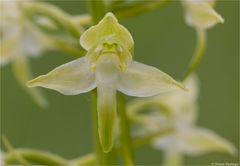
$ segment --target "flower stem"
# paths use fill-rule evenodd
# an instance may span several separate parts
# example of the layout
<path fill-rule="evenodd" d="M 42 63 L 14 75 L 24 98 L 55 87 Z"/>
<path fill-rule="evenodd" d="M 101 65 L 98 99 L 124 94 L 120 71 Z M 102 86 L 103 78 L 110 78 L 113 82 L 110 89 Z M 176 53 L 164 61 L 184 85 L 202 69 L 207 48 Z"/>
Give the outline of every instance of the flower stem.
<path fill-rule="evenodd" d="M 92 121 L 93 127 L 93 135 L 95 146 L 96 163 L 100 165 L 102 162 L 100 161 L 102 161 L 101 157 L 103 156 L 103 153 L 101 149 L 99 141 L 98 128 L 98 122 L 97 105 L 97 92 L 95 89 L 92 93 L 92 115 L 93 123 Z"/>
<path fill-rule="evenodd" d="M 39 25 L 37 26 L 43 29 L 41 30 L 46 30 L 46 28 L 37 22 L 36 16 L 44 16 L 52 21 L 57 27 L 66 31 L 70 33 L 73 37 L 78 38 L 80 37 L 81 33 L 79 27 L 78 27 L 72 22 L 70 18 L 72 18 L 68 14 L 59 8 L 58 8 L 55 6 L 48 3 L 43 2 L 40 2 L 36 3 L 31 3 L 25 6 L 23 11 L 24 11 L 26 17 L 28 17 L 34 24 Z"/>
<path fill-rule="evenodd" d="M 8 151 L 12 154 L 15 159 L 15 161 L 17 161 L 24 166 L 28 166 L 29 164 L 23 157 L 14 151 L 14 149 L 11 144 L 8 140 L 6 136 L 4 135 L 3 134 L 2 139 L 3 143 L 5 146 L 7 150 Z M 6 159 L 4 156 L 4 163 L 6 163 Z"/>
<path fill-rule="evenodd" d="M 107 153 L 104 153 L 101 147 L 99 139 L 98 124 L 97 102 L 97 92 L 98 91 L 94 90 L 92 95 L 93 101 L 92 99 L 93 105 L 92 114 L 93 118 L 94 132 L 95 150 L 97 160 L 96 164 L 99 165 L 114 165 L 115 159 L 115 151 L 113 147 L 113 150 Z M 97 0 L 99 1 L 94 0 L 90 0 L 89 2 L 88 0 L 89 9 L 93 23 L 96 24 L 101 20 L 105 13 L 105 4 L 103 0 Z"/>
<path fill-rule="evenodd" d="M 169 0 L 162 0 L 158 1 L 154 0 L 156 1 L 129 1 L 123 2 L 118 5 L 116 5 L 116 7 L 112 9 L 109 9 L 116 15 L 118 19 L 124 19 L 128 18 L 144 13 L 158 8 L 162 6 L 163 6 L 169 2 L 171 1 Z"/>
<path fill-rule="evenodd" d="M 40 164 L 44 164 L 49 163 L 49 165 L 67 165 L 71 166 L 86 165 L 92 166 L 95 165 L 116 165 L 113 161 L 111 164 L 109 163 L 99 163 L 98 160 L 99 154 L 96 153 L 90 153 L 75 159 L 68 161 L 54 154 L 48 153 L 50 152 L 45 152 L 28 149 L 14 149 L 14 151 L 10 151 L 10 152 L 5 154 L 4 161 L 7 164 L 17 161 L 17 163 L 22 163 L 22 161 L 18 159 L 20 157 L 24 158 L 26 161 L 35 162 Z M 151 143 L 154 139 L 169 134 L 170 134 L 175 131 L 174 130 L 173 128 L 169 128 L 167 129 L 152 133 L 149 133 L 141 137 L 138 137 L 132 138 L 132 145 L 133 149 L 135 149 L 139 148 L 144 145 Z M 121 150 L 121 145 L 115 148 L 115 152 L 114 154 L 123 152 Z M 99 153 L 100 153 L 100 158 L 101 160 L 101 155 L 104 154 L 100 149 Z M 93 98 L 94 96 L 95 95 L 95 100 L 96 98 L 96 94 L 93 93 Z M 96 110 L 95 113 L 96 115 Z"/>
<path fill-rule="evenodd" d="M 189 66 L 187 71 L 184 77 L 184 80 L 196 70 L 200 63 L 205 52 L 206 44 L 206 34 L 205 30 L 199 29 L 196 30 L 197 38 L 197 43 L 196 47 L 195 52 Z"/>
<path fill-rule="evenodd" d="M 150 133 L 141 137 L 132 138 L 132 146 L 133 150 L 137 149 L 144 145 L 151 143 L 155 138 L 160 138 L 158 137 L 164 136 L 168 134 L 170 134 L 175 131 L 174 130 L 173 128 L 167 128 L 167 129 L 152 133 Z M 96 158 L 99 156 L 96 156 L 92 153 L 88 153 L 90 154 L 87 154 L 71 161 L 70 163 L 74 163 L 78 165 L 102 165 L 98 163 L 98 159 Z M 124 145 L 121 144 L 121 145 L 115 148 L 115 153 L 122 153 L 122 147 L 120 147 Z M 133 164 L 127 163 L 124 165 L 131 165 Z M 115 164 L 109 164 L 112 165 L 117 165 Z"/>
<path fill-rule="evenodd" d="M 89 11 L 91 15 L 93 23 L 95 24 L 99 22 L 103 17 L 106 11 L 105 12 L 106 8 L 105 10 L 105 4 L 103 0 L 89 0 L 88 3 L 89 7 Z"/>
<path fill-rule="evenodd" d="M 91 25 L 92 21 L 91 16 L 88 14 L 82 14 L 80 15 L 72 16 L 72 20 L 76 25 L 81 26 L 86 26 Z"/>
<path fill-rule="evenodd" d="M 119 118 L 120 130 L 120 139 L 121 147 L 120 149 L 122 153 L 123 157 L 125 161 L 125 164 L 131 166 L 129 165 L 134 165 L 134 161 L 132 145 L 131 138 L 129 130 L 129 121 L 126 114 L 126 109 L 125 100 L 123 94 L 119 93 L 118 94 L 118 100 L 117 100 L 118 105 L 117 109 Z"/>
<path fill-rule="evenodd" d="M 94 153 L 90 153 L 84 156 L 82 156 L 78 158 L 72 160 L 66 165 L 71 166 L 83 166 L 88 165 L 88 166 L 92 165 L 96 165 L 96 161 L 95 158 L 96 160 Z"/>
<path fill-rule="evenodd" d="M 15 163 L 17 158 L 16 155 L 16 154 L 28 162 L 33 163 L 31 164 L 46 165 L 64 165 L 68 162 L 66 160 L 54 154 L 48 152 L 36 150 L 30 149 L 14 149 L 12 152 L 8 153 L 4 156 L 4 160 L 5 164 L 10 164 Z"/>

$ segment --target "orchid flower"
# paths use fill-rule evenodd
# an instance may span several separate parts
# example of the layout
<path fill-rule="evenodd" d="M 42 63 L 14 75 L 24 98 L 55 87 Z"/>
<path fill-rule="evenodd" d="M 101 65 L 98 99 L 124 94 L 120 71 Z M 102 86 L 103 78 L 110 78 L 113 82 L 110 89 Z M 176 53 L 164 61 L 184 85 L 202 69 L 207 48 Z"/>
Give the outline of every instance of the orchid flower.
<path fill-rule="evenodd" d="M 213 9 L 215 1 L 213 0 L 182 0 L 184 8 L 185 8 L 185 17 L 186 23 L 190 26 L 192 26 L 199 29 L 205 29 L 210 28 L 216 24 L 219 23 L 223 23 L 224 21 L 224 19 Z"/>
<path fill-rule="evenodd" d="M 191 76 L 183 83 L 189 91 L 181 91 L 177 90 L 173 92 L 166 93 L 155 97 L 150 98 L 146 100 L 139 99 L 131 104 L 129 104 L 128 113 L 131 117 L 135 115 L 141 117 L 136 119 L 141 122 L 146 131 L 143 132 L 156 132 L 156 130 L 164 130 L 164 128 L 173 128 L 173 131 L 165 135 L 157 137 L 153 140 L 153 147 L 159 149 L 164 150 L 166 155 L 165 162 L 166 165 L 180 165 L 182 159 L 181 155 L 185 154 L 188 155 L 194 156 L 198 155 L 212 151 L 222 151 L 227 152 L 231 154 L 235 154 L 236 150 L 234 146 L 229 142 L 212 131 L 204 128 L 195 126 L 197 112 L 198 108 L 197 104 L 198 88 L 198 82 L 195 76 Z M 141 109 L 146 109 L 145 105 L 146 107 L 152 108 L 152 112 L 148 114 L 141 115 L 140 112 Z M 167 109 L 170 112 L 166 112 Z"/>
<path fill-rule="evenodd" d="M 87 92 L 97 88 L 97 102 L 99 137 L 104 152 L 110 151 L 113 145 L 113 132 L 117 107 L 116 94 L 117 90 L 129 96 L 146 97 L 155 95 L 164 92 L 184 87 L 168 75 L 158 69 L 132 60 L 132 53 L 134 42 L 132 37 L 126 28 L 119 24 L 118 21 L 112 13 L 107 13 L 101 21 L 96 25 L 91 27 L 82 34 L 80 41 L 81 46 L 87 51 L 87 55 L 66 64 L 62 65 L 45 75 L 40 76 L 28 83 L 29 88 L 39 86 L 55 90 L 65 95 L 75 95 Z"/>
<path fill-rule="evenodd" d="M 6 0 L 2 0 L 0 5 L 1 11 L 1 17 L 0 21 L 1 29 L 1 39 L 0 41 L 2 50 L 1 55 L 0 64 L 5 64 L 12 60 L 16 59 L 20 56 L 35 56 L 39 55 L 49 47 L 49 40 L 39 31 L 27 20 L 26 20 L 21 8 L 31 2 L 25 2 L 21 0 L 12 0 L 10 1 Z"/>
<path fill-rule="evenodd" d="M 224 20 L 221 15 L 220 15 L 213 9 L 215 2 L 214 0 L 182 0 L 182 3 L 184 7 L 185 11 L 185 20 L 188 25 L 193 27 L 196 29 L 197 41 L 195 52 L 188 68 L 188 70 L 185 76 L 185 78 L 193 73 L 196 69 L 200 63 L 205 51 L 206 43 L 207 39 L 206 38 L 206 30 L 213 27 L 215 24 L 220 23 L 224 23 Z"/>
<path fill-rule="evenodd" d="M 31 90 L 25 88 L 25 84 L 27 80 L 31 79 L 31 73 L 30 69 L 28 65 L 28 56 L 36 56 L 41 54 L 46 49 L 50 48 L 50 41 L 41 33 L 25 18 L 21 8 L 30 3 L 20 0 L 1 0 L 0 5 L 1 14 L 0 15 L 0 24 L 1 28 L 0 30 L 1 34 L 0 39 L 1 50 L 0 59 L 0 66 L 8 63 L 12 63 L 14 73 L 16 77 L 19 82 L 36 101 L 40 106 L 45 107 L 47 102 L 43 96 L 38 89 Z"/>

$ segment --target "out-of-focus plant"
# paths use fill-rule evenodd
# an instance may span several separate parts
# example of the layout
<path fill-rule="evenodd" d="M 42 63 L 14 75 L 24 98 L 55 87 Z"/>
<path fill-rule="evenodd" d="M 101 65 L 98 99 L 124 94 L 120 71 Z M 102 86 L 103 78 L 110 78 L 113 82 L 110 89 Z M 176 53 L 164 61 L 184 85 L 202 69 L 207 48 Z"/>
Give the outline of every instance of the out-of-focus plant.
<path fill-rule="evenodd" d="M 182 0 L 182 3 L 185 10 L 185 20 L 188 25 L 194 27 L 196 31 L 197 39 L 197 43 L 194 54 L 186 72 L 185 77 L 186 79 L 193 72 L 194 72 L 200 63 L 205 52 L 206 42 L 206 30 L 213 27 L 215 24 L 224 22 L 224 19 L 214 10 L 215 0 Z"/>
<path fill-rule="evenodd" d="M 196 156 L 205 153 L 213 151 L 220 151 L 227 152 L 232 155 L 235 155 L 236 151 L 235 147 L 230 143 L 226 140 L 220 137 L 210 130 L 201 127 L 197 127 L 195 124 L 197 116 L 198 108 L 197 100 L 199 88 L 198 87 L 198 81 L 195 75 L 191 75 L 184 82 L 184 84 L 189 91 L 181 91 L 177 90 L 164 94 L 153 97 L 146 100 L 139 99 L 129 103 L 128 109 L 127 109 L 129 117 L 132 121 L 136 123 L 139 129 L 135 131 L 135 134 L 140 135 L 168 129 L 172 129 L 172 131 L 167 134 L 158 138 L 153 139 L 152 143 L 153 147 L 165 151 L 165 156 L 164 165 L 181 165 L 182 161 L 182 155 L 187 154 L 185 155 Z M 148 112 L 146 115 L 146 110 Z"/>
<path fill-rule="evenodd" d="M 32 78 L 27 56 L 37 56 L 41 54 L 46 50 L 51 48 L 50 40 L 40 32 L 32 25 L 30 21 L 25 18 L 22 9 L 27 3 L 23 1 L 18 1 L 12 0 L 14 1 L 3 0 L 0 7 L 1 11 L 0 20 L 1 30 L 0 28 L 1 37 L 0 41 L 1 47 L 1 53 L 0 64 L 3 65 L 10 63 L 12 64 L 13 71 L 17 80 L 24 88 L 35 100 L 40 106 L 45 107 L 47 104 L 47 102 L 43 96 L 39 89 L 29 89 L 25 87 L 26 81 Z"/>
<path fill-rule="evenodd" d="M 5 138 L 4 142 L 8 151 L 4 153 L 3 161 L 7 164 L 17 164 L 28 165 L 32 164 L 43 165 L 117 165 L 117 157 L 122 156 L 125 165 L 134 165 L 134 151 L 146 144 L 151 144 L 156 148 L 164 151 L 166 155 L 165 161 L 166 165 L 176 164 L 180 165 L 182 161 L 182 155 L 198 155 L 211 151 L 223 151 L 235 154 L 236 150 L 233 145 L 210 130 L 202 128 L 196 126 L 198 86 L 196 78 L 193 74 L 201 60 L 206 43 L 205 31 L 217 23 L 223 21 L 222 17 L 213 10 L 214 0 L 182 0 L 181 2 L 185 10 L 186 22 L 197 30 L 197 48 L 183 81 L 183 85 L 156 68 L 134 61 L 132 57 L 133 55 L 134 42 L 130 33 L 126 28 L 119 24 L 117 20 L 126 19 L 162 7 L 170 2 L 169 0 L 149 1 L 122 0 L 106 1 L 102 0 L 94 1 L 88 0 L 89 13 L 72 16 L 59 8 L 49 3 L 44 2 L 4 1 L 1 5 L 1 15 L 3 12 L 3 19 L 1 19 L 1 61 L 10 61 L 14 63 L 16 74 L 23 86 L 30 78 L 30 71 L 27 67 L 27 55 L 39 54 L 46 49 L 50 48 L 60 51 L 64 51 L 78 59 L 60 66 L 48 73 L 30 81 L 27 85 L 31 87 L 39 86 L 55 90 L 66 95 L 75 95 L 92 91 L 92 113 L 94 130 L 95 152 L 88 154 L 72 160 L 68 160 L 49 152 L 20 148 L 14 149 Z M 137 99 L 127 105 L 124 94 L 131 96 L 151 98 Z M 43 98 L 39 97 L 42 101 L 37 100 L 40 105 L 44 105 Z M 40 92 L 34 92 L 34 97 L 40 96 Z M 33 93 L 36 89 L 32 88 L 29 92 Z"/>

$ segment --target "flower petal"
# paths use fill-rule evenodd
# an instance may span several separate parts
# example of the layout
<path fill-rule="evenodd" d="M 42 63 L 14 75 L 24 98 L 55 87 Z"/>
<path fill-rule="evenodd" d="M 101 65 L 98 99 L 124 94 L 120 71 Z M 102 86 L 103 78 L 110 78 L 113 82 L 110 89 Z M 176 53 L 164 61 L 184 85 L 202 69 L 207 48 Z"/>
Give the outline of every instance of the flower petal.
<path fill-rule="evenodd" d="M 179 134 L 179 138 L 181 141 L 181 150 L 190 155 L 197 155 L 212 151 L 218 151 L 227 152 L 233 155 L 236 153 L 236 150 L 234 146 L 229 142 L 225 139 L 219 136 L 215 133 L 214 132 L 207 129 L 196 127 L 195 128 L 191 128 L 182 130 Z"/>
<path fill-rule="evenodd" d="M 212 131 L 207 129 L 196 127 L 186 127 L 184 128 L 179 128 L 175 133 L 163 136 L 159 138 L 154 140 L 153 145 L 155 148 L 160 149 L 167 151 L 174 149 L 179 152 L 183 154 L 187 154 L 191 156 L 201 155 L 202 154 L 213 151 L 218 151 L 227 152 L 233 155 L 237 154 L 236 153 L 236 150 L 234 146 L 229 142 L 223 138 L 222 138 Z"/>
<path fill-rule="evenodd" d="M 98 87 L 97 91 L 98 93 L 97 112 L 98 110 L 98 127 L 100 142 L 102 146 L 103 151 L 106 153 L 110 151 L 112 151 L 111 150 L 113 146 L 114 131 L 113 130 L 115 125 L 116 115 L 116 105 L 117 107 L 116 100 L 116 89 L 109 87 L 105 86 L 107 87 Z"/>
<path fill-rule="evenodd" d="M 118 90 L 128 95 L 133 96 L 143 97 L 147 97 L 159 94 L 160 93 L 179 88 L 184 88 L 182 84 L 176 81 L 168 75 L 154 67 L 149 66 L 138 62 L 133 61 L 127 68 L 126 71 L 121 73 L 120 75 L 120 79 L 118 85 Z"/>
<path fill-rule="evenodd" d="M 28 82 L 27 85 L 30 87 L 34 87 L 39 86 L 55 90 L 63 94 L 68 95 L 74 95 L 87 92 L 95 88 L 96 87 L 95 76 L 90 70 L 88 63 L 86 63 L 86 61 L 85 57 L 83 57 L 78 59 L 60 66 L 55 69 L 47 74 L 45 75 L 40 76 Z"/>
<path fill-rule="evenodd" d="M 213 8 L 211 4 L 206 1 L 200 1 L 184 0 L 183 3 L 186 9 L 185 17 L 187 24 L 191 25 L 189 26 L 194 26 L 198 28 L 209 28 L 213 26 L 218 23 L 223 23 L 224 21 L 224 20 Z"/>
<path fill-rule="evenodd" d="M 90 28 L 81 36 L 80 41 L 81 46 L 85 49 L 88 50 L 97 43 L 104 38 L 109 38 L 109 40 L 113 37 L 126 46 L 129 50 L 132 49 L 134 42 L 132 37 L 128 30 L 124 27 L 118 23 L 118 21 L 112 13 L 107 13 L 104 17 L 97 25 L 93 26 Z"/>
<path fill-rule="evenodd" d="M 97 110 L 98 112 L 98 125 L 100 142 L 105 153 L 109 152 L 112 148 L 113 144 L 114 132 L 114 128 L 116 113 L 117 106 L 116 101 L 116 83 L 117 85 L 119 67 L 118 64 L 118 59 L 116 55 L 107 55 L 99 58 L 97 62 L 96 69 L 96 75 L 98 98 Z"/>

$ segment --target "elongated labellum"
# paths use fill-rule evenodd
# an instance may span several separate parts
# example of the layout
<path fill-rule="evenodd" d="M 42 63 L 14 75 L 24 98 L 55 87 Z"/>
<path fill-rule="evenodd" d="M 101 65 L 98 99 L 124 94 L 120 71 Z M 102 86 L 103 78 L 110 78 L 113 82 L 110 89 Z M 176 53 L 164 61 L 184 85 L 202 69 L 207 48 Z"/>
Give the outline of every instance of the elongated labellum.
<path fill-rule="evenodd" d="M 98 122 L 99 134 L 100 142 L 102 146 L 104 152 L 108 152 L 112 149 L 113 143 L 113 132 L 116 114 L 117 105 L 116 100 L 116 84 L 118 80 L 118 74 L 117 74 L 119 69 L 117 65 L 118 61 L 117 56 L 113 54 L 111 55 L 105 55 L 101 57 L 100 58 L 97 63 L 96 68 L 97 89 L 98 97 L 97 107 L 98 115 Z"/>

